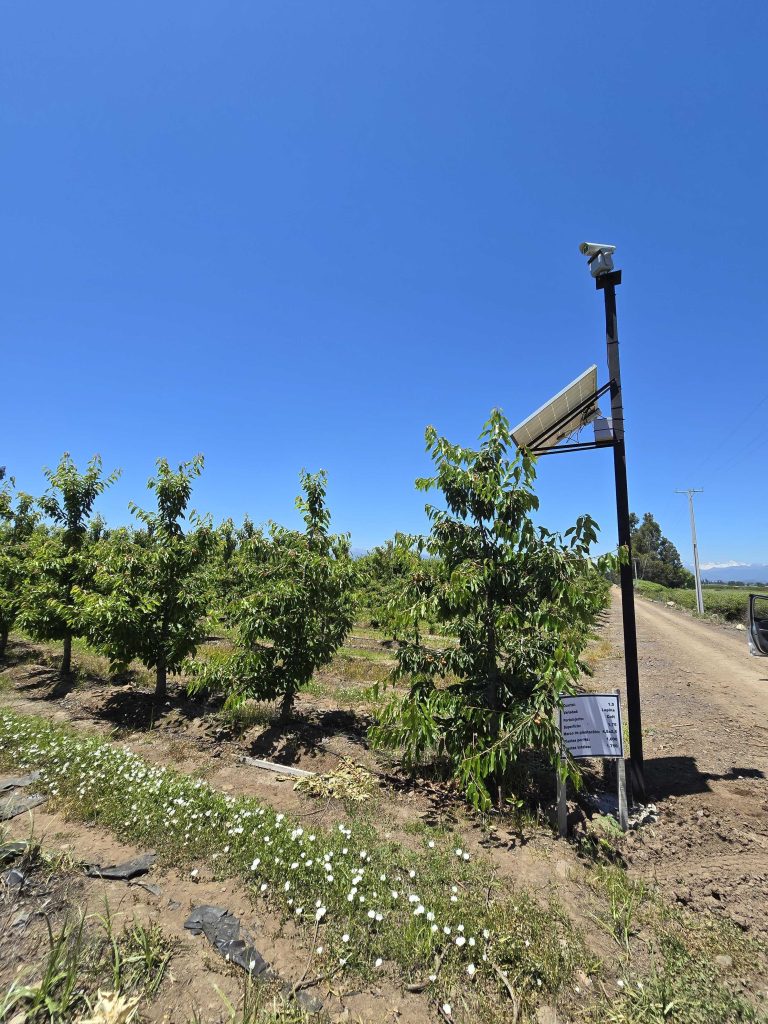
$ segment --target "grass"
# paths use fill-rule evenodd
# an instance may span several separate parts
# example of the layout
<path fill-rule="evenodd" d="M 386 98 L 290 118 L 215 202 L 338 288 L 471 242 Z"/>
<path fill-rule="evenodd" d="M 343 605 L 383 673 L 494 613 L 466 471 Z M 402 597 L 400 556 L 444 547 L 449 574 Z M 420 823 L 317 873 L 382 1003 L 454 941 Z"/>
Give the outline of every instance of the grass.
<path fill-rule="evenodd" d="M 719 618 L 729 622 L 746 624 L 748 613 L 748 598 L 749 588 L 739 588 L 703 587 L 705 615 Z M 640 580 L 635 583 L 635 592 L 648 599 L 666 603 L 670 602 L 695 613 L 697 607 L 695 589 L 670 589 L 657 584 Z"/>
<path fill-rule="evenodd" d="M 86 1012 L 93 1013 L 94 1007 L 106 993 L 126 1008 L 126 1014 L 143 999 L 151 1000 L 156 995 L 175 947 L 156 924 L 146 928 L 137 924 L 116 935 L 108 908 L 106 914 L 90 917 L 83 912 L 69 918 L 55 931 L 47 916 L 48 949 L 40 965 L 29 966 L 15 978 L 8 990 L 0 999 L 0 1020 L 10 1020 L 13 1013 L 26 1024 L 67 1024 L 76 1019 L 84 1021 Z M 98 1019 L 129 1020 L 127 1016 Z"/>
<path fill-rule="evenodd" d="M 598 1024 L 743 1024 L 760 1021 L 757 1011 L 720 982 L 711 964 L 691 956 L 684 942 L 678 937 L 665 935 L 651 952 L 652 964 L 650 972 L 641 979 L 628 973 L 624 979 L 620 994 L 597 1009 L 589 1019 Z"/>
<path fill-rule="evenodd" d="M 148 763 L 126 749 L 60 724 L 0 711 L 0 766 L 18 771 L 39 768 L 53 807 L 76 819 L 97 824 L 131 842 L 155 846 L 164 861 L 182 869 L 209 863 L 218 877 L 241 877 L 254 895 L 297 924 L 309 949 L 311 974 L 347 972 L 372 984 L 384 973 L 402 984 L 422 985 L 428 1001 L 447 1002 L 468 1021 L 528 1020 L 542 1001 L 568 1005 L 574 997 L 577 971 L 593 978 L 592 993 L 599 993 L 603 970 L 560 903 L 509 885 L 483 859 L 464 858 L 462 837 L 450 828 L 413 820 L 405 829 L 417 839 L 412 850 L 381 838 L 376 810 L 350 810 L 351 821 L 332 830 L 310 830 L 255 799 L 230 797 L 209 788 L 203 780 Z M 591 1008 L 581 1005 L 578 1020 L 616 1024 L 724 1024 L 759 1020 L 750 1004 L 725 985 L 713 962 L 718 953 L 730 955 L 737 978 L 756 974 L 767 953 L 733 927 L 670 907 L 614 864 L 584 870 L 592 921 L 614 941 L 620 989 Z M 111 940 L 109 955 L 97 960 L 113 991 L 150 998 L 162 981 L 173 953 L 159 929 L 138 926 Z M 49 969 L 43 973 L 48 999 L 74 1017 L 83 1009 L 72 1005 L 78 987 L 69 985 L 74 950 L 93 959 L 72 921 L 64 937 L 52 935 Z M 304 1023 L 303 1012 L 267 991 L 246 989 L 238 1006 L 227 1007 L 231 1024 Z M 14 1005 L 40 1006 L 34 993 L 21 994 L 16 988 Z M 60 1017 L 29 1016 L 30 1023 L 67 1019 Z M 81 988 L 92 993 L 93 976 L 86 975 Z M 104 935 L 112 935 L 108 914 L 101 922 Z"/>
<path fill-rule="evenodd" d="M 71 817 L 98 824 L 133 842 L 153 845 L 167 861 L 180 866 L 209 861 L 220 876 L 239 875 L 287 919 L 291 918 L 310 935 L 317 928 L 324 953 L 316 955 L 313 971 L 348 969 L 366 978 L 396 967 L 406 982 L 420 982 L 433 971 L 436 957 L 441 965 L 434 982 L 427 983 L 438 998 L 449 1000 L 458 986 L 497 995 L 512 985 L 522 1006 L 533 1006 L 541 995 L 554 995 L 578 965 L 588 970 L 591 963 L 578 932 L 555 901 L 543 906 L 526 893 L 501 884 L 486 863 L 455 853 L 453 837 L 425 843 L 414 852 L 379 837 L 371 824 L 360 818 L 335 830 L 309 833 L 295 822 L 250 798 L 236 799 L 213 791 L 202 781 L 144 761 L 130 751 L 48 721 L 0 711 L 0 762 L 16 771 L 34 766 L 42 771 L 42 787 Z M 502 985 L 499 971 L 508 976 Z"/>
<path fill-rule="evenodd" d="M 611 935 L 624 954 L 631 954 L 630 940 L 636 932 L 637 924 L 637 913 L 645 898 L 646 891 L 643 883 L 630 880 L 625 871 L 616 866 L 598 865 L 591 879 L 593 888 L 602 890 L 606 898 L 606 908 L 597 914 L 590 915 L 597 924 Z"/>
<path fill-rule="evenodd" d="M 317 1015 L 308 1015 L 296 1002 L 288 1002 L 281 993 L 274 991 L 275 986 L 246 979 L 244 983 L 241 998 L 237 1007 L 221 993 L 219 993 L 228 1016 L 227 1024 L 309 1024 L 318 1021 Z M 195 1012 L 189 1024 L 206 1024 L 207 1018 Z"/>
<path fill-rule="evenodd" d="M 622 953 L 618 971 L 618 990 L 610 999 L 607 995 L 585 1015 L 594 1024 L 738 1024 L 763 1020 L 752 1005 L 723 983 L 714 964 L 716 955 L 726 953 L 733 958 L 733 972 L 742 977 L 759 972 L 767 951 L 763 945 L 747 938 L 731 922 L 706 915 L 695 915 L 670 906 L 648 887 L 629 878 L 620 867 L 600 866 L 588 875 L 588 885 L 605 906 L 592 918 L 615 939 Z M 644 962 L 642 971 L 637 968 L 637 962 Z"/>

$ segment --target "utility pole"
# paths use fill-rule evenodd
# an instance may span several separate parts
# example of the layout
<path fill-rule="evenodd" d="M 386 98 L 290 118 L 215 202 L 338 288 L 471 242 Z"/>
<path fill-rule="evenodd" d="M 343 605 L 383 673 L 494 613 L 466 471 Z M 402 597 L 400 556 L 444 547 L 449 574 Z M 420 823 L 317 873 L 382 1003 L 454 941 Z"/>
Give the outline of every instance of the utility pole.
<path fill-rule="evenodd" d="M 630 778 L 634 800 L 645 801 L 645 788 L 638 655 L 634 597 L 630 518 L 626 462 L 623 402 L 622 397 L 615 287 L 621 283 L 621 270 L 610 270 L 595 277 L 596 288 L 604 292 L 607 357 L 610 383 L 614 465 L 619 545 L 627 549 L 628 558 L 620 567 L 628 720 L 630 744 Z"/>
<path fill-rule="evenodd" d="M 676 490 L 675 493 L 688 495 L 689 502 L 690 518 L 693 552 L 694 562 L 697 609 L 699 614 L 704 614 L 704 607 L 700 568 L 696 533 L 693 496 L 696 493 L 703 493 L 703 488 L 693 488 L 689 489 Z"/>

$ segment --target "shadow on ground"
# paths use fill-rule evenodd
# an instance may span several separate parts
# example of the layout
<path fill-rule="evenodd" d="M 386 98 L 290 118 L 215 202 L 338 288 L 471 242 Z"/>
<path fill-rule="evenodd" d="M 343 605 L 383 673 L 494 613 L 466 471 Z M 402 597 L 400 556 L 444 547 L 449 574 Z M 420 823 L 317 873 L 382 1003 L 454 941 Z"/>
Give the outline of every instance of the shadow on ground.
<path fill-rule="evenodd" d="M 766 779 L 765 772 L 755 767 L 735 766 L 725 773 L 704 772 L 698 769 L 695 758 L 688 756 L 670 756 L 645 760 L 645 776 L 647 791 L 652 798 L 661 799 L 671 796 L 680 796 L 711 792 L 711 782 L 734 781 L 741 779 Z"/>

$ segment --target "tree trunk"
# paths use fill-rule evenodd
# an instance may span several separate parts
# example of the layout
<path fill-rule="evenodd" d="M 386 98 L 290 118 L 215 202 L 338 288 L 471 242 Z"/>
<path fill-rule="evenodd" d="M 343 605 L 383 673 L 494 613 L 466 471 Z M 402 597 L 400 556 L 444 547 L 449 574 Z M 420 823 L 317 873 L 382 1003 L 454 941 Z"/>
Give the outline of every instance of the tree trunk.
<path fill-rule="evenodd" d="M 159 662 L 156 668 L 156 680 L 155 699 L 159 701 L 166 699 L 167 693 L 167 668 L 164 660 Z"/>
<path fill-rule="evenodd" d="M 67 634 L 64 639 L 63 644 L 63 655 L 61 669 L 61 673 L 64 675 L 71 675 L 72 651 L 72 638 L 71 634 Z"/>
<path fill-rule="evenodd" d="M 8 629 L 3 629 L 0 633 L 0 656 L 4 656 L 7 646 L 8 636 L 9 632 Z"/>
<path fill-rule="evenodd" d="M 282 699 L 279 720 L 281 724 L 285 724 L 290 721 L 293 713 L 293 704 L 295 693 L 295 689 L 291 688 L 285 691 L 285 693 Z"/>

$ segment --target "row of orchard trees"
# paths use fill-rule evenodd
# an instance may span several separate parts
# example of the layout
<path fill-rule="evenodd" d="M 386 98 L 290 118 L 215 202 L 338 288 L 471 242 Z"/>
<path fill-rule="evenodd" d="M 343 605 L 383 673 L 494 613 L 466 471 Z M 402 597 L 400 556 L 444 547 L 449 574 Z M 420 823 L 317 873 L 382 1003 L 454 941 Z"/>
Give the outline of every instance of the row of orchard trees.
<path fill-rule="evenodd" d="M 131 505 L 138 527 L 109 531 L 92 515 L 95 500 L 117 475 L 105 476 L 97 458 L 80 474 L 67 455 L 48 477 L 49 491 L 37 502 L 6 487 L 0 503 L 0 624 L 4 639 L 15 622 L 36 638 L 64 641 L 64 670 L 69 672 L 72 636 L 83 636 L 118 668 L 136 659 L 156 671 L 156 695 L 165 696 L 167 673 L 186 668 L 190 688 L 224 693 L 231 706 L 245 699 L 280 700 L 283 718 L 291 714 L 295 694 L 342 644 L 360 607 L 397 642 L 396 690 L 382 703 L 371 736 L 376 744 L 397 749 L 413 765 L 429 752 L 445 760 L 471 801 L 480 807 L 502 797 L 511 769 L 523 750 L 538 749 L 559 764 L 560 745 L 553 715 L 563 695 L 573 692 L 585 667 L 579 659 L 607 595 L 606 575 L 617 567 L 616 556 L 590 557 L 598 526 L 586 515 L 561 536 L 536 524 L 535 459 L 515 449 L 506 418 L 494 410 L 476 450 L 454 445 L 428 427 L 427 448 L 435 464 L 434 475 L 416 482 L 420 490 L 440 492 L 439 502 L 426 508 L 431 527 L 428 536 L 403 536 L 356 561 L 351 560 L 348 535 L 331 535 L 324 474 L 302 474 L 302 496 L 296 500 L 304 521 L 304 531 L 226 522 L 215 531 L 209 521 L 188 513 L 192 483 L 202 470 L 202 456 L 173 469 L 162 459 L 149 485 L 157 503 L 153 512 Z M 194 657 L 212 616 L 230 629 L 234 649 L 212 657 Z"/>
<path fill-rule="evenodd" d="M 4 650 L 10 628 L 16 624 L 36 639 L 63 642 L 62 673 L 71 672 L 72 639 L 79 636 L 108 657 L 115 672 L 137 660 L 155 672 L 157 699 L 165 698 L 168 673 L 178 672 L 186 664 L 192 674 L 190 689 L 220 690 L 232 704 L 247 697 L 282 700 L 283 715 L 289 716 L 296 692 L 308 682 L 316 668 L 330 660 L 353 623 L 355 573 L 346 536 L 332 536 L 325 498 L 325 474 L 302 474 L 303 496 L 297 499 L 306 530 L 294 532 L 274 524 L 259 530 L 247 521 L 240 530 L 229 521 L 214 531 L 210 522 L 189 511 L 193 481 L 203 470 L 203 457 L 199 456 L 173 470 L 165 459 L 158 460 L 156 475 L 148 481 L 157 506 L 151 511 L 130 503 L 137 527 L 108 530 L 93 512 L 97 497 L 117 479 L 118 473 L 104 475 L 100 458 L 94 457 L 82 473 L 66 453 L 55 471 L 46 470 L 49 488 L 39 501 L 6 485 L 0 492 L 0 642 Z M 214 661 L 191 661 L 205 637 L 211 615 L 233 628 L 234 651 Z"/>

